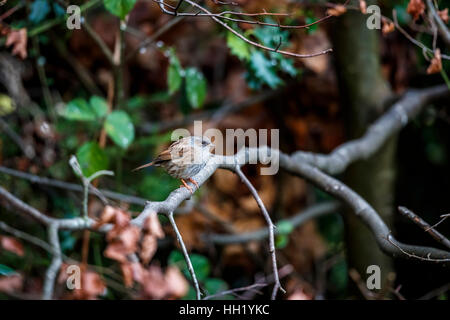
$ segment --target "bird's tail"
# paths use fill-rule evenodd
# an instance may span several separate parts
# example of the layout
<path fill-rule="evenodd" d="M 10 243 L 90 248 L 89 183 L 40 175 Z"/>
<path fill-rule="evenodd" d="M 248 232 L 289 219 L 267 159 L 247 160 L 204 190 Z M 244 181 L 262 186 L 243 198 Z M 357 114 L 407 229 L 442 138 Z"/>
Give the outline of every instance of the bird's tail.
<path fill-rule="evenodd" d="M 153 161 L 149 163 L 136 168 L 131 171 L 134 172 L 140 170 L 144 168 L 149 167 L 153 165 L 154 165 L 154 161 Z"/>

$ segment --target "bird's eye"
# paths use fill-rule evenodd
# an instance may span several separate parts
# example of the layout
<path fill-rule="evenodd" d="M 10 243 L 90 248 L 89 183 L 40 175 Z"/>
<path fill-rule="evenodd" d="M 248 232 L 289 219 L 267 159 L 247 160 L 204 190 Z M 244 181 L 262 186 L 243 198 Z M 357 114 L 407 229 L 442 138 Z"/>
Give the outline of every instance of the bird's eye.
<path fill-rule="evenodd" d="M 205 147 L 209 145 L 209 142 L 204 140 L 202 142 L 202 146 Z"/>

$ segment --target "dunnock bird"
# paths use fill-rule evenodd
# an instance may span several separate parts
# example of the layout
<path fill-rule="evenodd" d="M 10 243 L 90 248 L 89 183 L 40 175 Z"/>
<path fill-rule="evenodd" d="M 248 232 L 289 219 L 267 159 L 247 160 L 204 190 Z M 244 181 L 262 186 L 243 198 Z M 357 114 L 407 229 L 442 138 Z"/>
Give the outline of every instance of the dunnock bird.
<path fill-rule="evenodd" d="M 140 166 L 132 171 L 136 171 L 151 166 L 156 166 L 163 167 L 172 177 L 182 180 L 180 181 L 184 184 L 179 187 L 186 187 L 193 194 L 192 188 L 187 184 L 185 179 L 191 182 L 198 187 L 198 183 L 191 178 L 199 173 L 204 167 L 213 154 L 212 153 L 214 146 L 208 137 L 189 136 L 179 140 L 170 145 L 167 149 L 163 151 L 150 163 Z"/>

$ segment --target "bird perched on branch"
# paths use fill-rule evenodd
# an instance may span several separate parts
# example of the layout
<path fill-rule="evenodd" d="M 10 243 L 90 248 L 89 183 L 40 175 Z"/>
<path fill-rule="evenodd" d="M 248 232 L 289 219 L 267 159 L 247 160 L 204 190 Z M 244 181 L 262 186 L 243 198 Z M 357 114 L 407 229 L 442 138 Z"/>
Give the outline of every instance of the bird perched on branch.
<path fill-rule="evenodd" d="M 136 171 L 151 166 L 163 167 L 172 177 L 180 179 L 183 184 L 179 187 L 186 187 L 192 194 L 193 192 L 191 187 L 187 184 L 185 179 L 191 182 L 198 187 L 198 183 L 191 178 L 199 173 L 205 166 L 208 161 L 213 155 L 212 153 L 214 146 L 208 137 L 189 136 L 179 140 L 170 145 L 167 149 L 163 151 L 150 163 L 140 166 L 132 171 Z"/>

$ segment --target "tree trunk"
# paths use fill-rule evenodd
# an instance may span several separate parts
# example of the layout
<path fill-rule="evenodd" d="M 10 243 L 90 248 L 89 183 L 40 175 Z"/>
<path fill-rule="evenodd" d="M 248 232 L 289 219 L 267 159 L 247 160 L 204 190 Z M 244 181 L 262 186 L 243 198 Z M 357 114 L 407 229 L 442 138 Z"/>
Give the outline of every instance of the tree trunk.
<path fill-rule="evenodd" d="M 355 11 L 351 11 L 338 18 L 333 26 L 332 37 L 336 67 L 338 76 L 343 109 L 346 118 L 347 138 L 352 139 L 360 137 L 371 123 L 385 111 L 385 104 L 392 95 L 389 86 L 383 78 L 381 72 L 379 48 L 379 30 L 369 30 L 366 25 L 367 16 Z M 381 216 L 387 224 L 391 225 L 393 211 L 394 191 L 396 138 L 394 137 L 374 156 L 370 159 L 357 162 L 347 169 L 344 179 L 347 184 L 369 202 Z M 392 271 L 391 259 L 380 251 L 369 229 L 353 214 L 346 214 L 346 239 L 349 268 L 357 269 L 364 281 L 371 275 L 366 273 L 368 265 L 378 265 L 381 269 L 381 285 L 385 283 L 386 276 Z M 367 1 L 369 6 L 377 1 Z"/>

